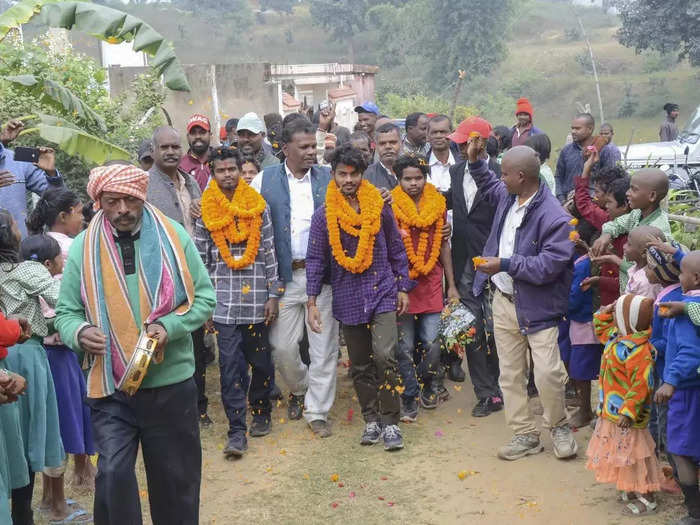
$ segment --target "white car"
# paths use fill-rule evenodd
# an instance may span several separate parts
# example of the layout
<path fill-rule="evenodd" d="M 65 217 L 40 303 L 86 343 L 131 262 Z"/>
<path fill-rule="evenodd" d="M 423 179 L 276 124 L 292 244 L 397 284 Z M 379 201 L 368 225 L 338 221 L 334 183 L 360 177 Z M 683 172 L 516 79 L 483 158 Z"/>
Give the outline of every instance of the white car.
<path fill-rule="evenodd" d="M 620 148 L 623 161 L 627 168 L 636 169 L 643 167 L 654 166 L 658 167 L 668 174 L 671 187 L 691 189 L 700 192 L 700 106 L 699 106 L 677 138 L 671 142 L 659 142 L 636 144 Z"/>

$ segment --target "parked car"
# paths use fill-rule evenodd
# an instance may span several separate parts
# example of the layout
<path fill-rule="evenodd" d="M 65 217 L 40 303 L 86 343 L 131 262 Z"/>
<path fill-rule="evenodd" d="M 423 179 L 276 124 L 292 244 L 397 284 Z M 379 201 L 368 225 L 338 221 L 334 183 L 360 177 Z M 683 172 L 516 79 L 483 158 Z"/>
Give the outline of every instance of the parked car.
<path fill-rule="evenodd" d="M 620 148 L 623 161 L 628 168 L 633 169 L 649 166 L 657 166 L 668 174 L 671 187 L 678 189 L 692 189 L 700 193 L 700 106 L 698 106 L 683 130 L 673 142 L 659 142 L 636 144 Z"/>

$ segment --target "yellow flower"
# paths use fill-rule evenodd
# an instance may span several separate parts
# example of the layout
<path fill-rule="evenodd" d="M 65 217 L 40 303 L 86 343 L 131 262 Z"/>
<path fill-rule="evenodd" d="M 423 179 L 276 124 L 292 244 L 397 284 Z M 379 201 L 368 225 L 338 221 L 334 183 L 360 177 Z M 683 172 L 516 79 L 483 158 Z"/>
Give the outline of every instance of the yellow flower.
<path fill-rule="evenodd" d="M 263 198 L 242 179 L 239 179 L 233 198 L 230 202 L 220 189 L 215 180 L 211 180 L 207 188 L 202 195 L 202 220 L 219 251 L 220 256 L 230 268 L 236 269 L 246 268 L 254 263 L 260 244 L 260 239 L 262 224 L 262 217 L 266 204 Z M 246 246 L 243 255 L 239 258 L 233 258 L 229 244 L 238 244 L 245 242 Z M 243 295 L 250 291 L 250 286 L 245 285 L 242 290 Z"/>
<path fill-rule="evenodd" d="M 442 244 L 442 230 L 446 208 L 446 200 L 431 183 L 426 183 L 418 205 L 398 185 L 392 192 L 393 203 L 392 205 L 399 229 L 406 232 L 402 237 L 409 261 L 409 278 L 415 279 L 432 271 L 440 255 Z M 411 231 L 419 230 L 418 246 L 414 247 Z M 432 245 L 428 253 L 428 244 L 432 232 Z"/>
<path fill-rule="evenodd" d="M 120 43 L 120 40 L 118 38 L 112 36 L 110 37 L 109 37 L 105 40 L 110 44 L 116 44 Z"/>
<path fill-rule="evenodd" d="M 339 475 L 336 473 L 335 473 L 330 476 L 330 480 L 333 482 L 337 482 L 339 479 Z"/>
<path fill-rule="evenodd" d="M 247 295 L 250 291 L 251 289 L 250 285 L 246 284 L 242 287 L 241 292 L 243 295 Z"/>
<path fill-rule="evenodd" d="M 574 217 L 569 222 L 570 225 L 575 227 L 576 226 L 579 224 L 579 220 L 578 219 Z"/>
<path fill-rule="evenodd" d="M 486 259 L 480 256 L 477 256 L 472 258 L 473 266 L 474 264 L 474 269 L 476 270 L 478 266 L 485 264 L 486 260 Z"/>
<path fill-rule="evenodd" d="M 371 266 L 373 260 L 374 244 L 375 237 L 381 227 L 381 213 L 384 205 L 384 201 L 378 189 L 363 179 L 357 193 L 360 209 L 360 214 L 352 208 L 333 182 L 329 184 L 326 193 L 326 219 L 331 252 L 337 263 L 348 271 L 354 273 L 362 273 Z M 343 247 L 340 233 L 341 229 L 348 234 L 358 238 L 355 256 L 349 257 Z"/>
<path fill-rule="evenodd" d="M 575 230 L 574 230 L 569 233 L 569 240 L 573 242 L 574 242 L 580 239 L 580 234 Z"/>

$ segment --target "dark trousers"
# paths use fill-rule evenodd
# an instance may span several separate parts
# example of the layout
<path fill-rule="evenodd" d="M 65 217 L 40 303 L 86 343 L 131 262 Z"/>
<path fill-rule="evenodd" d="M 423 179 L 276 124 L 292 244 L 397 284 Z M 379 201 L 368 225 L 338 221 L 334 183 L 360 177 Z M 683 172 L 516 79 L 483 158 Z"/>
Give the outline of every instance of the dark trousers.
<path fill-rule="evenodd" d="M 11 510 L 12 518 L 12 525 L 34 525 L 33 517 L 32 504 L 35 476 L 33 471 L 29 468 L 29 484 L 24 487 L 11 490 L 12 506 Z M 3 493 L 0 497 L 7 497 Z"/>
<path fill-rule="evenodd" d="M 498 385 L 499 371 L 499 365 L 493 333 L 493 321 L 491 309 L 491 293 L 488 285 L 480 297 L 474 297 L 473 292 L 474 269 L 469 258 L 459 283 L 458 289 L 462 302 L 476 317 L 475 323 L 476 335 L 474 342 L 467 346 L 466 351 L 467 366 L 476 397 L 480 400 L 489 397 L 500 397 L 500 390 Z"/>
<path fill-rule="evenodd" d="M 397 320 L 395 312 L 376 314 L 374 318 L 369 324 L 355 325 L 342 325 L 351 365 L 351 374 L 365 422 L 378 422 L 385 425 L 398 425 L 400 408 L 400 398 L 397 389 L 399 382 L 397 359 Z"/>
<path fill-rule="evenodd" d="M 194 377 L 197 389 L 197 400 L 198 410 L 200 415 L 206 414 L 208 409 L 208 399 L 205 392 L 206 380 L 206 366 L 207 368 L 206 357 L 207 351 L 204 342 L 204 337 L 205 331 L 203 326 L 191 334 L 193 343 L 195 360 L 195 372 Z"/>
<path fill-rule="evenodd" d="M 222 402 L 229 421 L 229 436 L 246 431 L 246 393 L 250 404 L 253 417 L 270 417 L 271 405 L 269 399 L 274 371 L 268 337 L 268 327 L 263 323 L 248 325 L 230 325 L 215 323 L 218 333 L 219 354 Z M 252 369 L 252 380 L 248 373 L 249 364 Z"/>
<path fill-rule="evenodd" d="M 138 390 L 132 398 L 119 391 L 106 398 L 89 399 L 96 449 L 99 454 L 94 503 L 94 525 L 142 525 L 142 516 L 135 467 L 138 449 L 141 444 L 147 479 L 151 517 L 154 525 L 198 525 L 201 472 L 201 453 L 195 381 L 191 378 L 183 382 L 158 388 Z"/>

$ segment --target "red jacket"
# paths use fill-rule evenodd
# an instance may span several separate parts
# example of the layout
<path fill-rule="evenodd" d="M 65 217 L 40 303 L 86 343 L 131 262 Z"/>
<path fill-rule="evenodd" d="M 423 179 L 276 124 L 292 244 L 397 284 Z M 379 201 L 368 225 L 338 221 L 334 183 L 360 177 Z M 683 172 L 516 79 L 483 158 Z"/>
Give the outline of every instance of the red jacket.
<path fill-rule="evenodd" d="M 6 319 L 2 313 L 0 313 L 0 360 L 5 359 L 8 353 L 7 347 L 15 345 L 21 334 L 21 328 L 18 321 Z"/>
<path fill-rule="evenodd" d="M 609 214 L 594 203 L 591 198 L 588 187 L 588 180 L 581 177 L 574 177 L 575 191 L 574 200 L 577 208 L 582 217 L 600 232 L 604 223 L 610 221 Z M 614 302 L 619 296 L 619 266 L 607 263 L 600 266 L 600 277 L 599 288 L 601 305 L 608 305 Z M 623 248 L 627 239 L 627 235 L 623 235 L 614 239 L 612 243 L 615 252 L 619 257 L 623 257 Z"/>

